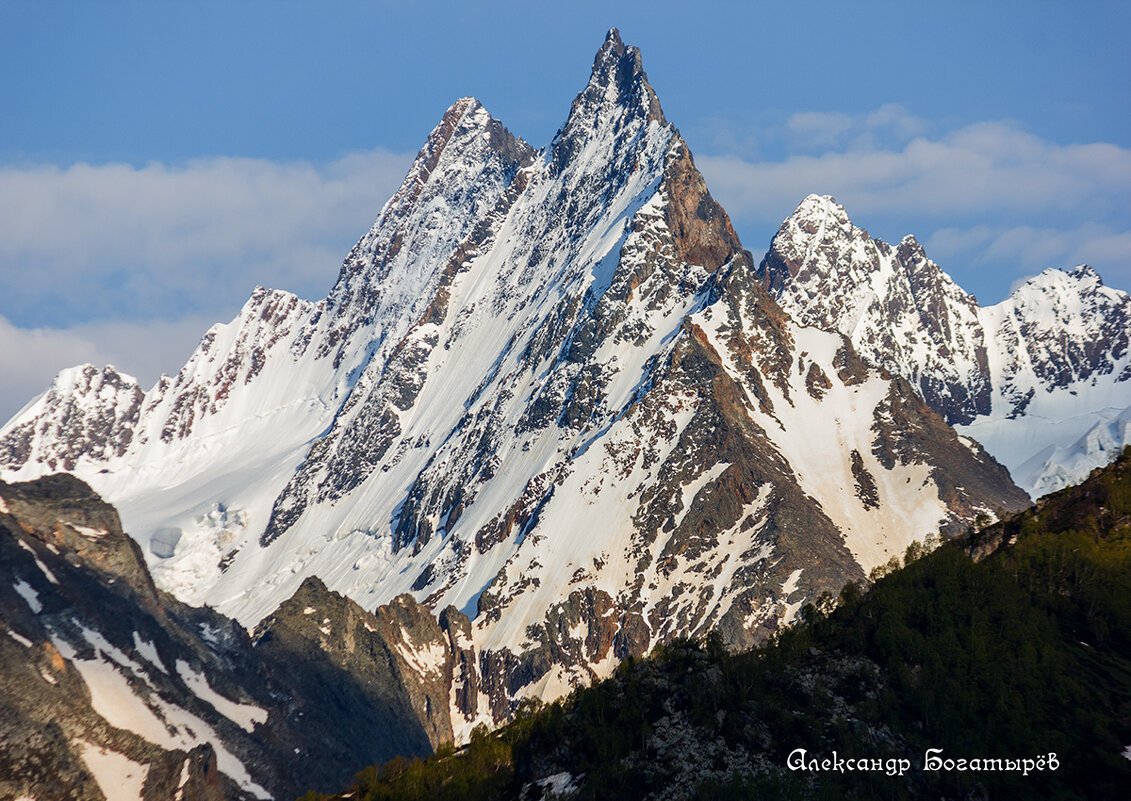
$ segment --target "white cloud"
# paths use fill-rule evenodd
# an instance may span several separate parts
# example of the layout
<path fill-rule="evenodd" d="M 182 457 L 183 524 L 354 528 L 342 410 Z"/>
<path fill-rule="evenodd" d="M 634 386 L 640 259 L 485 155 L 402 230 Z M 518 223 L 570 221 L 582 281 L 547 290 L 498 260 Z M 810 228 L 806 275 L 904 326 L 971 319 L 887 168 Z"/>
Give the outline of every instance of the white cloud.
<path fill-rule="evenodd" d="M 1004 123 L 979 123 L 934 140 L 918 136 L 899 149 L 834 150 L 818 155 L 792 155 L 780 161 L 752 161 L 733 156 L 703 156 L 696 159 L 713 193 L 734 218 L 779 223 L 808 193 L 831 194 L 847 207 L 850 214 L 913 213 L 942 219 L 948 216 L 965 219 L 976 214 L 1000 217 L 1055 212 L 1077 217 L 1092 212 L 1107 214 L 1114 208 L 1125 209 L 1131 198 L 1131 151 L 1112 144 L 1056 145 Z M 835 138 L 841 122 L 832 121 L 820 135 Z"/>
<path fill-rule="evenodd" d="M 833 112 L 800 112 L 791 115 L 787 121 L 786 126 L 795 146 L 799 148 L 814 146 L 825 148 L 837 146 L 844 135 L 853 128 L 856 119 L 848 114 Z"/>
<path fill-rule="evenodd" d="M 947 260 L 959 254 L 966 254 L 973 251 L 982 249 L 995 237 L 995 230 L 989 226 L 983 224 L 966 228 L 948 227 L 937 230 L 924 239 L 922 243 L 929 253 L 937 260 Z"/>
<path fill-rule="evenodd" d="M 890 102 L 867 114 L 852 115 L 839 112 L 801 112 L 793 114 L 787 119 L 782 136 L 791 152 L 832 149 L 857 151 L 900 146 L 927 133 L 930 128 L 926 121 L 913 115 L 901 105 Z"/>
<path fill-rule="evenodd" d="M 235 316 L 237 310 L 228 310 L 218 319 L 206 316 L 193 316 L 171 321 L 116 321 L 87 324 L 68 329 L 46 328 L 19 328 L 0 315 L 0 420 L 1 426 L 27 402 L 48 388 L 55 376 L 61 369 L 79 364 L 114 365 L 119 371 L 136 377 L 144 389 L 151 387 L 162 372 L 176 372 L 187 359 L 207 329 L 215 322 L 225 322 Z"/>
<path fill-rule="evenodd" d="M 349 155 L 323 167 L 302 162 L 280 163 L 257 159 L 211 158 L 176 166 L 155 163 L 139 168 L 124 164 L 0 167 L 0 394 L 0 423 L 46 387 L 59 370 L 78 363 L 113 364 L 149 386 L 161 372 L 177 372 L 210 324 L 231 319 L 256 284 L 278 287 L 319 298 L 329 289 L 348 250 L 372 222 L 405 173 L 411 157 L 377 150 Z"/>
<path fill-rule="evenodd" d="M 933 232 L 923 243 L 926 250 L 937 261 L 946 265 L 964 265 L 968 268 L 1001 268 L 1005 265 L 1011 269 L 1010 287 L 1018 285 L 1026 278 L 1048 267 L 1068 268 L 1083 264 L 1102 266 L 1101 273 L 1107 284 L 1121 288 L 1131 286 L 1131 231 L 1120 231 L 1103 224 L 1087 223 L 1063 228 L 1028 226 L 1002 226 L 978 225 L 967 228 L 946 228 Z M 983 298 L 987 302 L 994 302 L 999 298 Z"/>
<path fill-rule="evenodd" d="M 928 125 L 899 106 L 889 105 L 863 115 L 812 113 L 792 115 L 784 127 L 784 154 L 775 159 L 730 154 L 695 157 L 712 192 L 755 250 L 766 246 L 770 235 L 808 193 L 834 195 L 857 224 L 893 241 L 910 232 L 922 238 L 929 254 L 969 290 L 988 300 L 1003 294 L 1010 283 L 1045 268 L 1092 264 L 1112 287 L 1131 287 L 1131 219 L 1131 149 L 1108 143 L 1059 145 L 1004 122 L 984 122 L 968 125 L 943 136 L 928 137 Z"/>
<path fill-rule="evenodd" d="M 399 183 L 410 160 L 408 156 L 377 150 L 348 156 L 326 166 L 236 158 L 201 159 L 179 167 L 156 163 L 139 168 L 124 164 L 14 167 L 0 168 L 0 312 L 29 325 L 58 325 L 61 320 L 171 316 L 240 304 L 253 286 L 260 283 L 320 297 L 329 288 L 348 249 L 364 232 Z"/>

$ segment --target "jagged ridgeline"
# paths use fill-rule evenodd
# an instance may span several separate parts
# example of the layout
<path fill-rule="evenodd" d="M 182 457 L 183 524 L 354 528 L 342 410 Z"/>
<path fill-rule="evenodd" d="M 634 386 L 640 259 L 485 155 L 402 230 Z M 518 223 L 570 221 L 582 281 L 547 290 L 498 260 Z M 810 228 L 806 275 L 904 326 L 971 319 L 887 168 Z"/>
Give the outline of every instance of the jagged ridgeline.
<path fill-rule="evenodd" d="M 1104 285 L 1098 274 L 1087 265 L 1068 271 L 1049 269 L 1018 286 L 1005 301 L 984 308 L 929 258 L 912 235 L 893 246 L 870 236 L 831 197 L 810 195 L 782 225 L 758 269 L 766 287 L 795 321 L 846 334 L 865 362 L 906 378 L 930 406 L 963 434 L 977 440 L 1009 468 L 1013 479 L 1035 498 L 1083 480 L 1094 467 L 1108 464 L 1131 439 L 1131 295 Z"/>
<path fill-rule="evenodd" d="M 910 547 L 905 567 L 881 579 L 864 594 L 856 584 L 844 588 L 835 612 L 807 605 L 799 624 L 756 652 L 730 654 L 714 639 L 670 643 L 646 660 L 622 665 L 613 677 L 547 707 L 524 709 L 515 721 L 493 734 L 480 733 L 460 751 L 446 750 L 425 761 L 400 759 L 362 771 L 341 799 L 593 799 L 1058 798 L 1109 799 L 1122 797 L 1131 782 L 1131 548 L 1131 454 L 1129 449 L 1116 464 L 1097 472 L 1082 485 L 1049 496 L 1040 506 L 942 546 L 930 555 Z M 843 772 L 805 767 L 834 754 L 851 766 Z"/>
<path fill-rule="evenodd" d="M 308 617 L 304 636 L 331 652 L 352 652 L 359 610 L 381 609 L 400 622 L 392 646 L 422 689 L 409 700 L 430 742 L 466 740 L 475 725 L 505 721 L 525 698 L 556 698 L 673 639 L 717 631 L 727 646 L 745 648 L 762 641 L 823 592 L 835 592 L 939 529 L 956 533 L 977 516 L 1022 508 L 1029 500 L 976 442 L 960 438 L 906 381 L 865 365 L 846 336 L 799 325 L 771 297 L 724 211 L 711 197 L 683 138 L 665 117 L 636 51 L 613 30 L 598 51 L 589 79 L 553 140 L 539 150 L 514 137 L 474 99 L 460 99 L 443 115 L 396 193 L 345 261 L 330 295 L 314 304 L 280 291 L 257 290 L 233 323 L 212 328 L 178 376 L 164 377 L 148 392 L 110 368 L 74 367 L 0 432 L 4 477 L 23 480 L 60 469 L 73 471 L 120 508 L 126 529 L 142 547 L 157 586 L 267 632 L 278 619 L 302 622 L 311 588 L 336 593 L 341 617 L 316 626 Z"/>

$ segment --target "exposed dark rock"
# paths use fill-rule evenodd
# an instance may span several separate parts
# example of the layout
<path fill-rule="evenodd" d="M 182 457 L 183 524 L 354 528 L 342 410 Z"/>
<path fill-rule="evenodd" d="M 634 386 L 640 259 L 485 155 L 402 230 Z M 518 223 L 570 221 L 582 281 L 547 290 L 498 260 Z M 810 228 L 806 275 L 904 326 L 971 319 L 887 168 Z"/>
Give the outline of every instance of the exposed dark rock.
<path fill-rule="evenodd" d="M 879 499 L 875 481 L 864 465 L 862 456 L 859 451 L 854 449 L 851 453 L 852 460 L 851 465 L 853 475 L 856 480 L 856 493 L 863 503 L 865 509 L 879 508 Z"/>
<path fill-rule="evenodd" d="M 219 746 L 241 763 L 252 781 L 276 797 L 292 797 L 312 787 L 330 789 L 376 757 L 430 753 L 434 746 L 453 739 L 448 710 L 452 637 L 469 642 L 467 620 L 451 609 L 445 631 L 419 604 L 403 602 L 374 617 L 312 578 L 257 629 L 254 640 L 236 623 L 206 608 L 188 607 L 154 588 L 136 543 L 122 532 L 115 510 L 74 477 L 59 475 L 24 484 L 0 484 L 0 765 L 0 797 L 102 798 L 82 753 L 99 748 L 138 763 L 146 801 L 244 799 L 255 795 L 232 771 L 232 761 L 216 762 Z M 154 733 L 141 725 L 140 733 L 114 727 L 115 707 L 125 719 L 140 720 L 128 703 L 192 730 L 171 729 L 170 737 L 187 737 L 185 748 L 153 743 Z M 447 670 L 424 676 L 412 664 L 413 649 L 441 645 Z M 118 683 L 134 701 L 117 696 L 114 708 L 97 699 Z M 214 706 L 209 694 L 224 698 L 228 705 Z"/>

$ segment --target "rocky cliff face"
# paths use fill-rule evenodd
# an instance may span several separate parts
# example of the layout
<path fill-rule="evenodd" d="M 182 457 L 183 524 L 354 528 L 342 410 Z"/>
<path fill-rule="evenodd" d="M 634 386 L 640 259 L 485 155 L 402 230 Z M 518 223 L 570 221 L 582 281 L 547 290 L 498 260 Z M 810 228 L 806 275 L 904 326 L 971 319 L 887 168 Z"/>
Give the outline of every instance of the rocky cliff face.
<path fill-rule="evenodd" d="M 843 208 L 828 197 L 810 195 L 781 226 L 758 270 L 766 286 L 792 317 L 800 323 L 845 333 L 866 361 L 910 380 L 931 407 L 952 424 L 965 423 L 990 411 L 991 393 L 986 338 L 979 321 L 979 308 L 975 299 L 955 284 L 936 264 L 928 259 L 920 244 L 910 235 L 894 247 L 871 237 L 868 232 L 853 225 Z"/>
<path fill-rule="evenodd" d="M 0 462 L 6 467 L 19 467 L 29 463 L 41 465 L 47 472 L 75 470 L 80 461 L 107 462 L 126 453 L 133 439 L 144 395 L 136 380 L 109 367 L 100 370 L 89 364 L 62 371 L 46 393 L 34 402 L 32 413 L 18 415 L 19 425 L 7 425 L 0 449 Z"/>
<path fill-rule="evenodd" d="M 802 323 L 845 333 L 866 362 L 906 378 L 933 409 L 981 443 L 1012 470 L 1014 479 L 1035 496 L 1083 479 L 1091 469 L 1111 461 L 1126 442 L 1114 421 L 1131 403 L 1131 296 L 1105 286 L 1094 270 L 1085 266 L 1071 271 L 1049 270 L 1023 284 L 997 306 L 981 307 L 927 256 L 912 236 L 892 247 L 855 226 L 834 199 L 812 195 L 782 224 L 758 270 L 764 284 L 790 315 Z"/>
<path fill-rule="evenodd" d="M 388 627 L 312 578 L 249 638 L 241 626 L 209 609 L 188 607 L 155 588 L 136 543 L 122 532 L 115 509 L 70 475 L 53 475 L 27 484 L 0 484 L 0 798 L 137 798 L 145 801 L 292 798 L 312 787 L 330 790 L 380 754 L 386 757 L 429 753 L 437 743 L 452 740 L 445 685 L 442 699 L 431 693 L 401 654 L 405 637 L 419 636 L 410 624 Z"/>
<path fill-rule="evenodd" d="M 337 665 L 353 671 L 351 653 L 383 654 L 401 706 L 412 710 L 428 743 L 465 735 L 476 723 L 502 720 L 524 697 L 555 697 L 674 637 L 719 629 L 731 645 L 750 645 L 790 619 L 805 601 L 854 579 L 942 527 L 960 526 L 979 512 L 1020 507 L 1027 500 L 980 447 L 963 443 L 904 383 L 866 366 L 846 337 L 800 326 L 769 296 L 722 208 L 712 199 L 681 136 L 665 118 L 636 51 L 611 30 L 562 130 L 536 153 L 470 99 L 456 101 L 430 136 L 403 185 L 347 259 L 328 298 L 312 305 L 282 293 L 258 291 L 232 326 L 214 328 L 177 379 L 164 379 L 145 398 L 124 455 L 77 454 L 74 469 L 123 506 L 128 529 L 148 548 L 156 583 L 195 603 L 207 601 L 249 625 L 264 621 L 260 642 L 303 654 L 340 641 Z M 40 402 L 0 432 L 3 444 L 54 414 Z M 339 593 L 325 633 L 314 602 L 293 600 L 322 586 Z M 44 470 L 42 461 L 15 457 L 7 462 L 8 475 L 28 476 Z M 378 647 L 365 625 L 385 633 Z"/>

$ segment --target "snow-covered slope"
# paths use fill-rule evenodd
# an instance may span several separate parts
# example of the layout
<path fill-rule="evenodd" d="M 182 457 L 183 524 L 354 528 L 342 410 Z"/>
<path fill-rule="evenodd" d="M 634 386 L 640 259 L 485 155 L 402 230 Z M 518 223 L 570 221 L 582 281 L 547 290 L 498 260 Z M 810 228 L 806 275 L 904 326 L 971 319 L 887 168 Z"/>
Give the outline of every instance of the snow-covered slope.
<path fill-rule="evenodd" d="M 472 618 L 460 640 L 416 642 L 411 659 L 424 674 L 451 675 L 452 727 L 458 734 L 478 720 L 500 719 L 523 695 L 554 696 L 671 637 L 720 629 L 732 644 L 753 644 L 821 591 L 833 591 L 943 526 L 959 526 L 980 512 L 1020 507 L 1026 500 L 982 449 L 964 442 L 903 383 L 866 368 L 843 336 L 797 325 L 767 294 L 721 207 L 711 198 L 682 138 L 665 119 L 635 51 L 611 31 L 563 128 L 541 152 L 514 138 L 473 99 L 458 100 L 434 130 L 401 188 L 347 259 L 329 297 L 310 305 L 281 293 L 257 292 L 233 325 L 215 328 L 180 374 L 147 392 L 124 452 L 71 452 L 74 469 L 121 506 L 127 528 L 149 549 L 155 580 L 179 594 L 254 624 L 315 576 L 370 609 L 407 593 L 434 610 Z M 53 433 L 68 428 L 65 409 L 101 408 L 94 402 L 66 406 L 40 399 L 0 432 L 4 475 L 26 477 L 51 469 L 43 455 L 68 446 Z"/>
<path fill-rule="evenodd" d="M 1131 405 L 1117 413 L 1104 409 L 1095 414 L 1099 419 L 1085 434 L 1067 446 L 1049 445 L 1022 464 L 1014 471 L 1020 484 L 1033 487 L 1033 495 L 1040 496 L 1060 488 L 1081 482 L 1094 468 L 1111 463 L 1122 450 L 1131 444 Z M 1086 419 L 1094 419 L 1090 414 Z"/>
<path fill-rule="evenodd" d="M 1085 438 L 1091 428 L 1106 425 L 1131 403 L 1131 296 L 1105 286 L 1093 269 L 1083 266 L 1071 271 L 1047 270 L 1016 289 L 1004 302 L 983 308 L 931 260 L 911 236 L 893 248 L 854 225 L 833 198 L 810 195 L 782 225 L 759 269 L 765 284 L 787 312 L 800 322 L 846 333 L 864 360 L 908 379 L 926 401 L 965 434 L 976 439 L 1012 471 L 1015 481 L 1036 496 L 1082 480 L 1092 468 L 1106 464 L 1117 451 L 1118 432 Z"/>
<path fill-rule="evenodd" d="M 473 99 L 455 102 L 432 133 L 397 194 L 389 201 L 371 230 L 351 252 L 329 297 L 315 305 L 278 290 L 257 289 L 232 324 L 213 326 L 178 376 L 162 378 L 143 398 L 133 378 L 86 366 L 62 372 L 51 389 L 24 409 L 0 431 L 0 464 L 7 480 L 25 480 L 57 470 L 73 470 L 119 506 L 127 529 L 145 545 L 156 532 L 176 531 L 177 555 L 151 566 L 159 583 L 192 604 L 216 599 L 210 591 L 233 554 L 256 540 L 266 525 L 274 499 L 300 465 L 312 442 L 328 429 L 371 359 L 383 365 L 438 289 L 437 260 L 447 258 L 492 207 L 530 149 L 507 134 Z"/>

